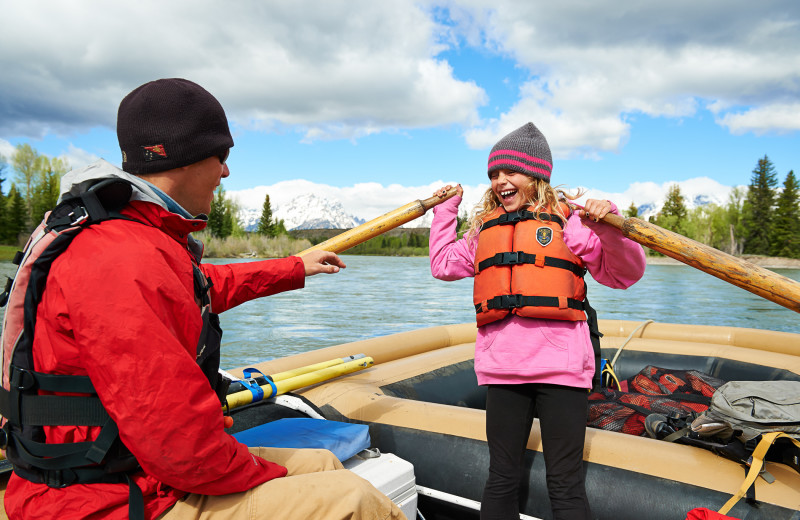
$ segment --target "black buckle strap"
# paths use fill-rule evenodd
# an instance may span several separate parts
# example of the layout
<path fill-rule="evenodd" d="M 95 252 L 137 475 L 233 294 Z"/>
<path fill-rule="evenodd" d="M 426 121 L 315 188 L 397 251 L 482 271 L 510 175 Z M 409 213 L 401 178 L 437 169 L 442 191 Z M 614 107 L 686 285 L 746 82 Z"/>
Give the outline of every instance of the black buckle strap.
<path fill-rule="evenodd" d="M 65 216 L 58 218 L 49 219 L 45 231 L 46 233 L 54 229 L 59 229 L 66 228 L 78 225 L 89 219 L 90 215 L 86 208 L 82 206 L 77 206 Z"/>
<path fill-rule="evenodd" d="M 44 374 L 10 365 L 10 392 L 0 387 L 0 413 L 8 419 L 12 424 L 24 426 L 67 425 L 104 426 L 110 419 L 99 399 L 94 395 L 84 396 L 38 395 L 37 390 L 96 394 L 89 378 L 85 376 L 75 376 Z"/>
<path fill-rule="evenodd" d="M 486 306 L 487 310 L 496 310 L 494 309 L 509 310 L 515 308 L 532 306 L 535 307 L 559 307 L 559 297 L 535 296 L 518 295 L 502 295 L 494 297 L 486 301 Z M 586 307 L 584 302 L 567 297 L 567 307 L 576 310 L 584 311 Z M 476 313 L 482 312 L 482 303 L 475 304 Z"/>
<path fill-rule="evenodd" d="M 584 277 L 587 271 L 585 267 L 579 265 L 568 260 L 558 258 L 550 257 L 545 257 L 544 265 L 550 267 L 555 267 L 572 271 L 575 275 L 580 277 Z"/>
<path fill-rule="evenodd" d="M 553 222 L 557 224 L 563 229 L 565 224 L 563 220 L 557 215 L 543 212 L 537 213 L 525 210 L 517 210 L 516 212 L 504 213 L 495 218 L 484 222 L 481 228 L 483 230 L 498 225 L 516 224 L 517 223 L 526 220 L 537 220 Z"/>
<path fill-rule="evenodd" d="M 515 265 L 525 263 L 533 264 L 536 260 L 536 255 L 525 253 L 521 251 L 516 251 L 514 252 L 508 252 L 498 253 L 493 256 L 483 260 L 478 265 L 478 270 L 482 271 L 492 266 L 496 266 Z"/>
<path fill-rule="evenodd" d="M 537 255 L 530 254 L 520 251 L 508 252 L 498 253 L 491 257 L 485 259 L 478 264 L 478 270 L 479 272 L 493 266 L 502 266 L 522 264 L 536 264 Z M 587 272 L 586 268 L 568 260 L 552 257 L 544 256 L 543 266 L 565 269 L 573 272 L 576 276 L 583 277 Z"/>

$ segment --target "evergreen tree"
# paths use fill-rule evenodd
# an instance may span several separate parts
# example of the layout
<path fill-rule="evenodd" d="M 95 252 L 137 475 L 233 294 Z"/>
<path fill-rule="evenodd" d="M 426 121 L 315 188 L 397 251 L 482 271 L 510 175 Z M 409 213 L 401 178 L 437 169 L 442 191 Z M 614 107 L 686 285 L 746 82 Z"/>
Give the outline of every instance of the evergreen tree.
<path fill-rule="evenodd" d="M 745 194 L 741 188 L 737 187 L 730 192 L 728 204 L 725 207 L 724 225 L 728 237 L 724 244 L 728 245 L 725 249 L 732 255 L 741 255 L 743 247 L 742 238 L 744 236 L 743 217 L 743 207 Z"/>
<path fill-rule="evenodd" d="M 457 223 L 456 228 L 457 232 L 460 232 L 468 230 L 469 223 L 469 219 L 466 211 L 462 210 L 457 216 Z"/>
<path fill-rule="evenodd" d="M 215 192 L 214 196 L 211 203 L 211 209 L 208 218 L 207 229 L 212 236 L 219 237 L 224 237 L 223 233 L 224 231 L 225 199 L 225 193 L 222 185 L 220 185 Z"/>
<path fill-rule="evenodd" d="M 17 173 L 16 177 L 17 181 L 21 186 L 22 195 L 26 204 L 27 212 L 26 217 L 29 222 L 35 222 L 33 215 L 33 190 L 37 180 L 37 174 L 41 165 L 41 157 L 36 150 L 26 143 L 17 145 L 14 153 L 12 157 L 12 164 Z"/>
<path fill-rule="evenodd" d="M 685 199 L 681 193 L 679 185 L 675 184 L 669 188 L 666 200 L 661 210 L 656 217 L 655 222 L 658 226 L 662 227 L 680 234 L 686 234 L 686 227 L 687 209 L 685 205 Z"/>
<path fill-rule="evenodd" d="M 262 207 L 262 213 L 256 231 L 259 234 L 272 237 L 277 236 L 277 227 L 275 222 L 273 222 L 273 214 L 272 212 L 269 194 L 266 194 Z"/>
<path fill-rule="evenodd" d="M 220 234 L 221 237 L 227 237 L 232 235 L 234 226 L 234 219 L 230 209 L 226 206 L 222 219 L 222 224 Z"/>
<path fill-rule="evenodd" d="M 63 175 L 68 169 L 67 163 L 61 159 L 55 158 L 51 159 L 45 156 L 40 156 L 37 161 L 36 167 L 36 171 L 37 178 L 32 188 L 31 202 L 32 210 L 31 218 L 33 223 L 38 223 L 44 216 L 46 212 L 54 208 L 58 200 L 60 192 L 60 180 Z"/>
<path fill-rule="evenodd" d="M 17 244 L 19 236 L 25 229 L 26 211 L 25 201 L 17 189 L 15 184 L 12 183 L 6 201 L 6 219 L 3 224 L 5 232 L 4 234 L 6 242 L 12 244 Z"/>
<path fill-rule="evenodd" d="M 633 200 L 629 207 L 624 212 L 624 216 L 628 218 L 638 218 L 639 214 L 638 207 L 634 204 Z"/>
<path fill-rule="evenodd" d="M 771 247 L 772 221 L 775 199 L 775 188 L 777 184 L 775 168 L 765 154 L 764 158 L 758 160 L 757 166 L 753 171 L 746 198 L 743 205 L 744 244 L 743 253 L 769 255 Z"/>
<path fill-rule="evenodd" d="M 275 226 L 276 236 L 284 235 L 288 235 L 289 234 L 285 226 L 285 224 L 284 219 L 278 219 Z"/>
<path fill-rule="evenodd" d="M 7 231 L 7 221 L 6 202 L 7 198 L 4 194 L 2 184 L 6 180 L 3 174 L 7 166 L 4 158 L 0 153 L 0 243 L 4 243 L 8 240 Z"/>
<path fill-rule="evenodd" d="M 787 174 L 782 191 L 778 197 L 774 218 L 773 225 L 771 255 L 793 258 L 800 258 L 800 206 L 798 202 L 800 198 L 800 185 L 792 170 Z"/>

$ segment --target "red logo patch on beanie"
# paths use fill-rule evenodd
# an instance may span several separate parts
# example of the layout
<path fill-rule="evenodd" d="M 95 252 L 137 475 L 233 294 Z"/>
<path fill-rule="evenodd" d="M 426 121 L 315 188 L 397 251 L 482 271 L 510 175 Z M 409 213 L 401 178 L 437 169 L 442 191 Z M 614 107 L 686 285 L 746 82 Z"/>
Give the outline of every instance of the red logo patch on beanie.
<path fill-rule="evenodd" d="M 144 160 L 148 162 L 154 160 L 167 159 L 167 154 L 165 148 L 163 144 L 157 144 L 159 145 L 147 146 L 143 146 L 144 154 Z"/>

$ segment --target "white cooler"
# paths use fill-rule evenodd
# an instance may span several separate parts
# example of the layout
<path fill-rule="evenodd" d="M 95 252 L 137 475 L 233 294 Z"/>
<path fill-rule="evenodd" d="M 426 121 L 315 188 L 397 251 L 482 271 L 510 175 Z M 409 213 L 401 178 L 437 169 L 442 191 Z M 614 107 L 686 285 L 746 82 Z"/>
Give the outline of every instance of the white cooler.
<path fill-rule="evenodd" d="M 417 515 L 417 495 L 413 465 L 391 453 L 382 453 L 378 456 L 373 458 L 365 458 L 360 454 L 350 458 L 343 463 L 344 467 L 350 470 L 370 482 L 379 490 L 389 497 L 395 504 L 399 506 L 409 520 L 415 520 Z M 372 449 L 366 452 L 372 454 Z"/>

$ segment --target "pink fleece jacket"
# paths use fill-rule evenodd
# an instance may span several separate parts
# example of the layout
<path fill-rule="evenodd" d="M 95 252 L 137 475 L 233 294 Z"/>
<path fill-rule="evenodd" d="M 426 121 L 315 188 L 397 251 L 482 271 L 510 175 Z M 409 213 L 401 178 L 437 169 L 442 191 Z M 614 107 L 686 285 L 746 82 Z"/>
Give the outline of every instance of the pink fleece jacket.
<path fill-rule="evenodd" d="M 475 347 L 475 369 L 479 385 L 496 384 L 547 383 L 590 389 L 594 368 L 594 357 L 587 322 L 526 318 L 511 314 L 504 319 L 479 327 Z M 645 254 L 640 245 L 624 237 L 617 229 L 602 223 L 596 223 L 573 214 L 569 218 L 564 229 L 564 239 L 569 249 L 584 262 L 593 279 L 611 288 L 625 289 L 640 279 L 645 271 Z M 457 239 L 456 220 L 461 197 L 456 196 L 435 207 L 430 236 L 430 261 L 432 274 L 437 279 L 450 281 L 474 276 L 474 262 L 478 240 Z M 619 214 L 616 206 L 612 202 L 612 213 Z"/>

